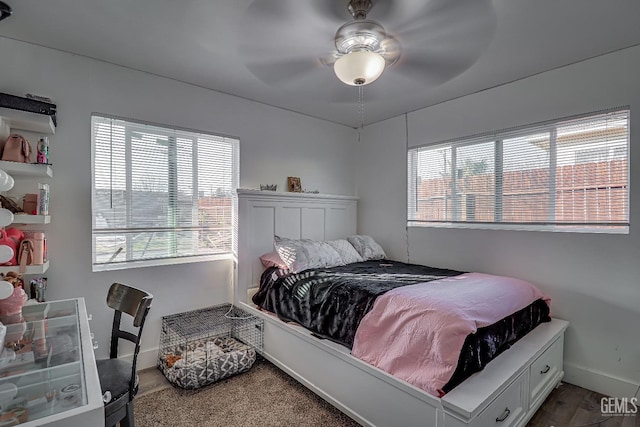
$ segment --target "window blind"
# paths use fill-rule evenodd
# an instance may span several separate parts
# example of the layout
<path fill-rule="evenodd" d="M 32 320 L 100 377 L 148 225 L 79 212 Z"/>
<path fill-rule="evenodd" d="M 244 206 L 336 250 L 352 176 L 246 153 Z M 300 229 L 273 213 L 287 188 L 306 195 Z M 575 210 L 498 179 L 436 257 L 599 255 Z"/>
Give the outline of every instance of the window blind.
<path fill-rule="evenodd" d="M 493 228 L 524 225 L 534 229 L 588 230 L 617 232 L 628 231 L 629 219 L 628 187 L 629 179 L 629 109 L 619 109 L 578 117 L 531 125 L 435 145 L 408 149 L 408 225 L 454 225 L 491 224 Z"/>
<path fill-rule="evenodd" d="M 233 253 L 235 243 L 236 191 L 239 180 L 239 139 L 151 125 L 117 118 L 92 115 L 93 174 L 92 195 L 93 229 L 93 270 L 98 271 L 161 264 L 171 264 L 211 259 L 216 256 Z"/>

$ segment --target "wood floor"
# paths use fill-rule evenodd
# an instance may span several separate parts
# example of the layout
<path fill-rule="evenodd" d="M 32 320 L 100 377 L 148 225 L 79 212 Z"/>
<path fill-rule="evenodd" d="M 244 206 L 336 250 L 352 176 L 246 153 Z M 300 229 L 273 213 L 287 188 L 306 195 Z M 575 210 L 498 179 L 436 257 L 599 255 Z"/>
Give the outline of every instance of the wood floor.
<path fill-rule="evenodd" d="M 601 427 L 640 427 L 640 414 L 629 416 L 618 416 L 602 415 L 601 410 L 601 400 L 604 395 L 569 384 L 563 383 L 560 387 L 554 390 L 528 424 L 527 427 L 584 427 L 588 426 Z"/>
<path fill-rule="evenodd" d="M 569 384 L 563 383 L 560 387 L 554 390 L 526 427 L 640 427 L 640 414 L 632 416 L 602 416 L 600 401 L 603 395 Z M 138 396 L 172 387 L 157 368 L 151 368 L 139 372 L 139 379 L 140 383 Z"/>

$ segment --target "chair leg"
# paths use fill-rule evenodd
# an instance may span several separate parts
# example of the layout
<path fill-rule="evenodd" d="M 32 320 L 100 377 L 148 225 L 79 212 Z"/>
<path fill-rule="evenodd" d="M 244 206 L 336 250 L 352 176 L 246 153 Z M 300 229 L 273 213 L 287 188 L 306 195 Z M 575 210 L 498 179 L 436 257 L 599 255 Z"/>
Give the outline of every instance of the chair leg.
<path fill-rule="evenodd" d="M 127 413 L 126 417 L 122 420 L 120 422 L 120 427 L 134 427 L 134 401 L 132 400 L 127 403 Z"/>

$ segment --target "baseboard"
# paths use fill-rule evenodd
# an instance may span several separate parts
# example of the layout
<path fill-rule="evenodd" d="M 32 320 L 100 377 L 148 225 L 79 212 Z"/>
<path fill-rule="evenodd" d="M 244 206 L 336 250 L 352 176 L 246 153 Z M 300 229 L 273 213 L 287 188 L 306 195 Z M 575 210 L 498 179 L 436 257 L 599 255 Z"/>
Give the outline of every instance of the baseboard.
<path fill-rule="evenodd" d="M 585 388 L 612 397 L 631 397 L 635 396 L 640 386 L 637 382 L 612 376 L 603 372 L 587 368 L 565 361 L 564 366 L 565 375 L 564 380 L 565 382 Z"/>
<path fill-rule="evenodd" d="M 144 369 L 155 367 L 157 366 L 158 348 L 153 348 L 146 350 L 141 350 L 138 355 L 137 366 L 137 371 Z M 125 360 L 131 361 L 133 354 L 129 354 L 125 355 L 120 355 L 119 358 Z"/>
<path fill-rule="evenodd" d="M 154 348 L 146 350 L 143 351 L 141 350 L 138 355 L 138 369 L 144 369 L 158 366 L 157 365 L 158 353 L 159 348 Z"/>

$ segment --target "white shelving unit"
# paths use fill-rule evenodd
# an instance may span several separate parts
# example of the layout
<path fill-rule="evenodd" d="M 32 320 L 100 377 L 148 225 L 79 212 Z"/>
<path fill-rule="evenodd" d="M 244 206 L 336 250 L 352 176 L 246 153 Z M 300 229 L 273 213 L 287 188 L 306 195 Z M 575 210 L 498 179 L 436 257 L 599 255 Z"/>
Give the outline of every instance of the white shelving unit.
<path fill-rule="evenodd" d="M 51 135 L 55 133 L 55 126 L 50 116 L 6 108 L 0 108 L 0 123 L 3 123 L 13 130 L 22 130 Z"/>
<path fill-rule="evenodd" d="M 48 259 L 41 265 L 31 265 L 26 267 L 25 275 L 33 275 L 44 274 L 48 270 L 50 263 Z M 6 274 L 11 271 L 17 271 L 20 266 L 0 266 L 0 273 Z"/>
<path fill-rule="evenodd" d="M 49 224 L 51 221 L 51 215 L 41 215 L 19 214 L 14 214 L 14 220 L 12 224 L 22 225 L 41 224 L 39 225 Z"/>
<path fill-rule="evenodd" d="M 4 136 L 3 134 L 23 131 L 30 132 L 42 135 L 53 135 L 55 132 L 55 126 L 50 116 L 46 115 L 5 108 L 0 108 L 0 136 Z M 20 179 L 39 178 L 49 179 L 53 177 L 53 170 L 51 165 L 41 164 L 33 164 L 5 161 L 0 160 L 0 168 L 13 177 L 16 181 Z M 44 215 L 15 214 L 13 224 L 18 225 L 44 225 L 51 223 L 51 216 Z M 50 262 L 47 259 L 43 265 L 35 265 L 27 266 L 25 275 L 32 275 L 43 274 L 48 270 Z M 5 273 L 18 270 L 18 266 L 0 266 L 0 273 Z"/>
<path fill-rule="evenodd" d="M 0 168 L 15 178 L 16 177 L 34 177 L 53 178 L 53 171 L 51 165 L 39 164 L 33 164 L 5 161 L 0 160 Z"/>

